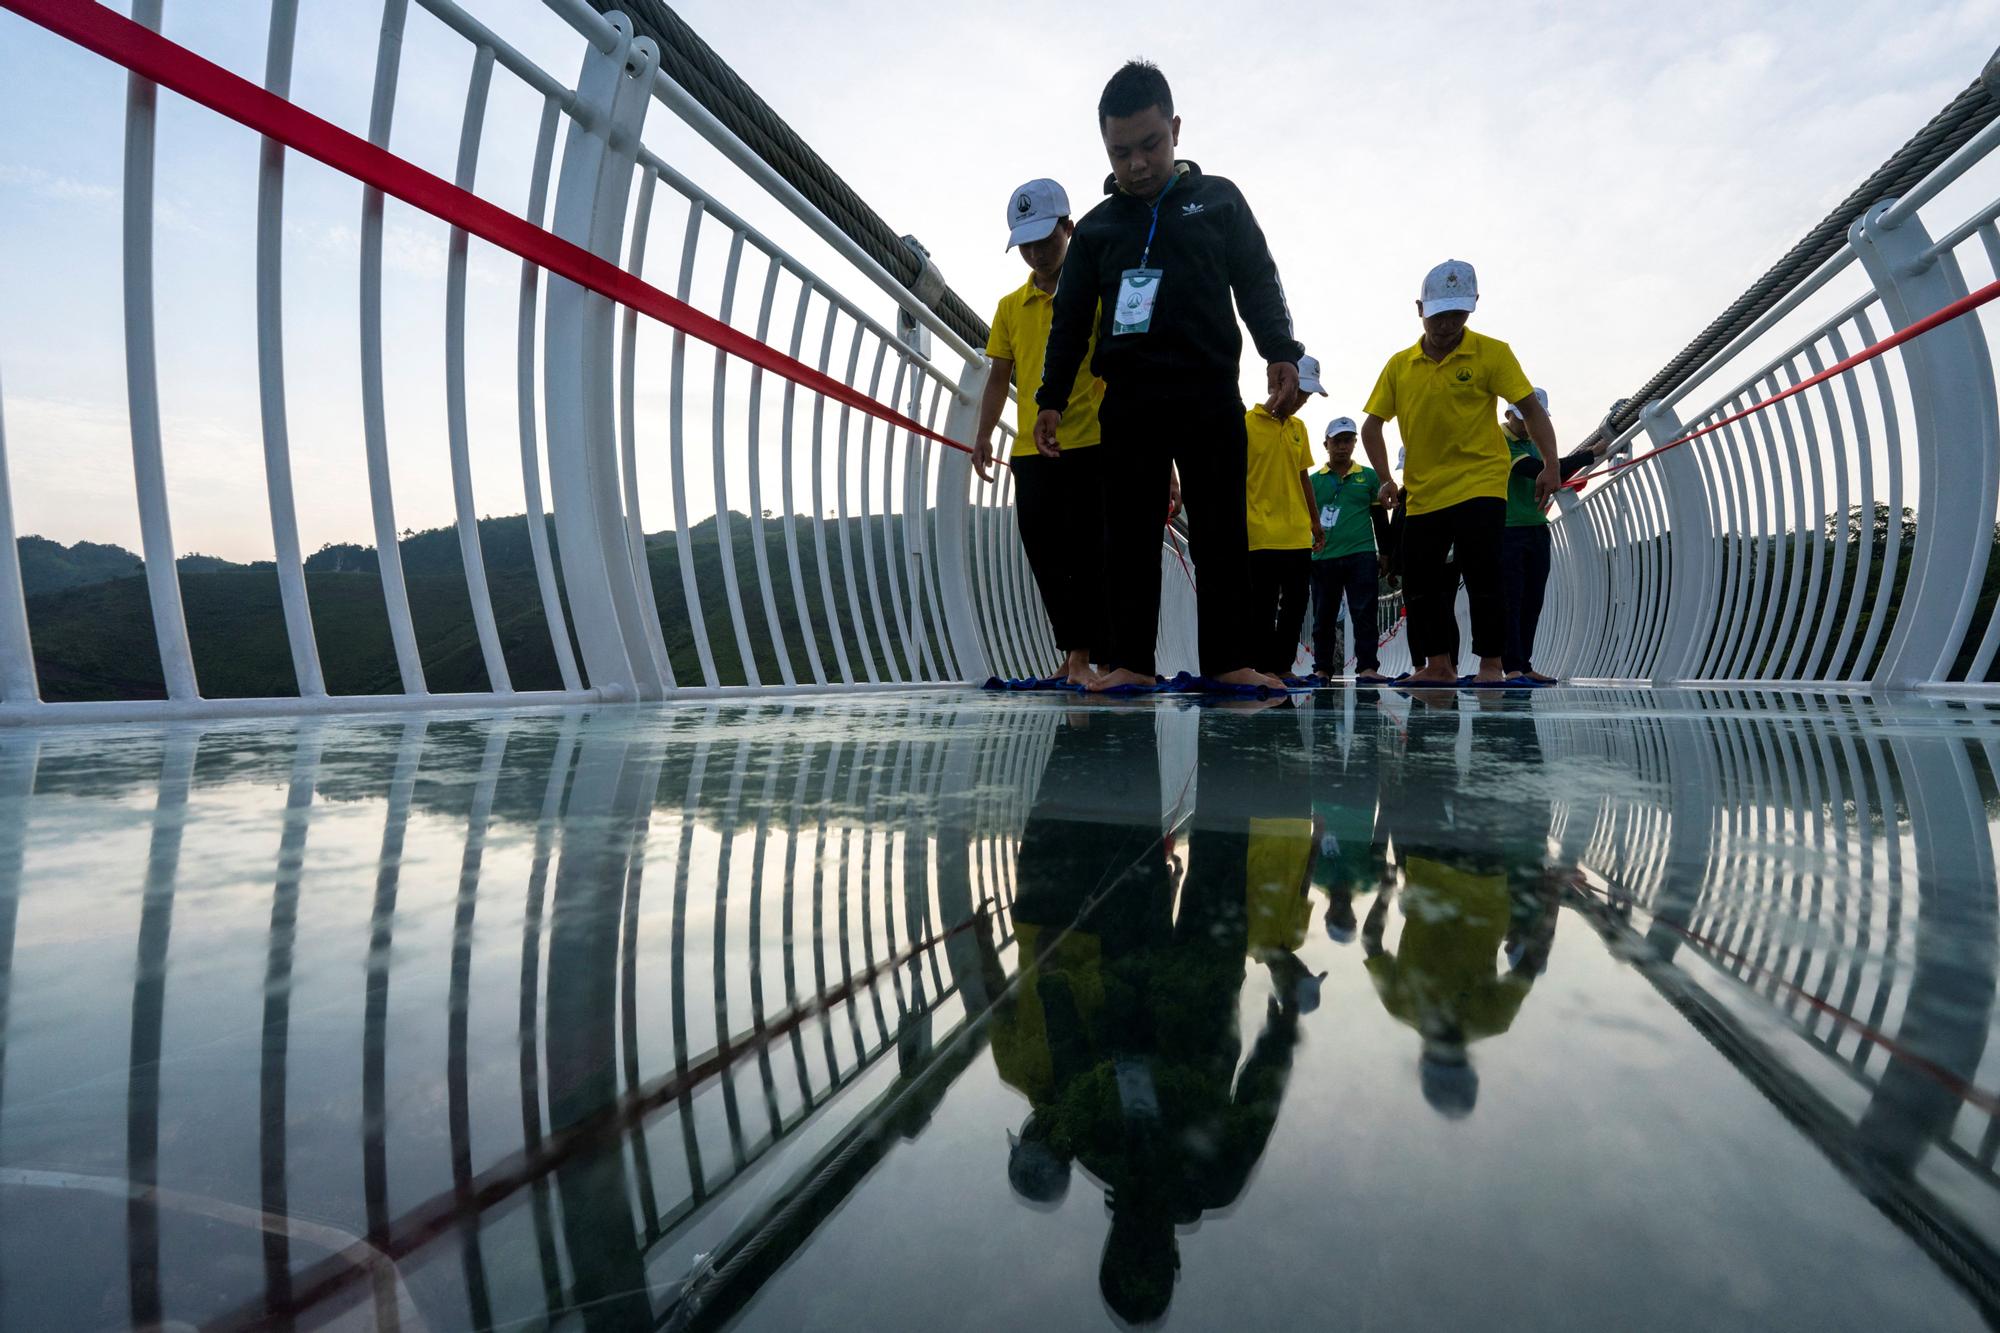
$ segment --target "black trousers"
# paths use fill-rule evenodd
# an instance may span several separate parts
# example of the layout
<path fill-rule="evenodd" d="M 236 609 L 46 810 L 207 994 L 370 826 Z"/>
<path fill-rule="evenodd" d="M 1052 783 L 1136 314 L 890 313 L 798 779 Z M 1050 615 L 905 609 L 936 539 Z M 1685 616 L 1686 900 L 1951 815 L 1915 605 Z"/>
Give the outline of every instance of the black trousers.
<path fill-rule="evenodd" d="M 1480 657 L 1502 657 L 1505 648 L 1506 613 L 1500 575 L 1500 559 L 1505 520 L 1505 500 L 1484 496 L 1438 510 L 1408 516 L 1405 521 L 1404 556 L 1411 657 L 1419 666 L 1431 655 L 1453 652 L 1457 641 L 1454 608 L 1457 582 L 1450 567 L 1455 563 L 1462 574 L 1470 602 L 1473 652 Z"/>
<path fill-rule="evenodd" d="M 1297 659 L 1309 595 L 1312 562 L 1310 549 L 1266 550 L 1249 551 L 1248 611 L 1254 655 L 1251 664 L 1258 670 L 1277 675 L 1290 675 Z"/>
<path fill-rule="evenodd" d="M 1166 518 L 1170 469 L 1178 465 L 1196 575 L 1199 670 L 1210 677 L 1250 666 L 1255 655 L 1244 612 L 1248 557 L 1246 515 L 1247 443 L 1243 405 L 1233 385 L 1200 387 L 1120 384 L 1109 385 L 1099 415 L 1106 472 L 1105 502 L 1107 550 L 1104 577 L 1109 642 L 1099 665 L 1150 675 L 1156 674 L 1162 531 Z"/>
<path fill-rule="evenodd" d="M 1505 528 L 1502 541 L 1501 574 L 1507 617 L 1503 664 L 1508 673 L 1531 671 L 1533 649 L 1551 566 L 1551 539 L 1548 527 L 1538 524 Z"/>
<path fill-rule="evenodd" d="M 1014 475 L 1016 517 L 1022 544 L 1052 626 L 1056 644 L 1064 652 L 1079 649 L 1093 650 L 1093 661 L 1104 644 L 1103 581 L 1105 518 L 1103 444 L 1067 451 L 1054 459 L 1035 454 L 1015 457 L 1009 461 Z"/>
<path fill-rule="evenodd" d="M 1315 671 L 1325 675 L 1339 674 L 1344 664 L 1338 625 L 1338 610 L 1344 594 L 1353 628 L 1357 672 L 1369 672 L 1379 669 L 1377 609 L 1378 585 L 1378 556 L 1373 550 L 1312 561 L 1310 574 L 1313 606 Z"/>

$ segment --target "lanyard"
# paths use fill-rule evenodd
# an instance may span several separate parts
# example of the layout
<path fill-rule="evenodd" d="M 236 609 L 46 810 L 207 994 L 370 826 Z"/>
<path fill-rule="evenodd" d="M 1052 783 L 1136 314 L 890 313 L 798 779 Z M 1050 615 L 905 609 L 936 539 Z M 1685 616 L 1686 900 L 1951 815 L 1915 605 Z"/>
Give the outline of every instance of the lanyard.
<path fill-rule="evenodd" d="M 1177 171 L 1163 189 L 1152 207 L 1151 220 L 1139 267 L 1144 269 L 1147 265 L 1159 215 L 1159 208 L 1180 177 Z"/>

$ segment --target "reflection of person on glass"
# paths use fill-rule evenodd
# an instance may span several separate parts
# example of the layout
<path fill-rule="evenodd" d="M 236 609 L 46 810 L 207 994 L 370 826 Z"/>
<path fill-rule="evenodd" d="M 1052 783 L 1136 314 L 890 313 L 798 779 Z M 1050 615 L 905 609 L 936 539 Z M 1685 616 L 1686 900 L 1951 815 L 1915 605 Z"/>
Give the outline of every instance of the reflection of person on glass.
<path fill-rule="evenodd" d="M 1542 866 L 1548 824 L 1546 804 L 1525 798 L 1484 800 L 1456 769 L 1457 718 L 1448 713 L 1413 717 L 1405 753 L 1386 786 L 1385 801 L 1395 814 L 1403 876 L 1401 934 L 1393 953 L 1384 944 L 1389 907 L 1396 896 L 1392 881 L 1385 881 L 1362 928 L 1365 964 L 1384 1008 L 1421 1037 L 1418 1076 L 1423 1095 L 1434 1110 L 1453 1120 L 1469 1115 L 1477 1104 L 1478 1076 L 1468 1054 L 1471 1043 L 1509 1031 L 1533 983 L 1544 970 L 1555 929 L 1560 877 Z M 1485 730 L 1489 753 L 1503 755 L 1533 744 L 1532 720 L 1509 715 Z"/>
<path fill-rule="evenodd" d="M 1315 849 L 1310 817 L 1286 820 L 1282 809 L 1251 822 L 1249 797 L 1272 789 L 1269 752 L 1235 744 L 1228 718 L 1204 716 L 1195 813 L 1182 860 L 1157 840 L 1119 871 L 1116 884 L 1084 906 L 1078 928 L 1039 950 L 1031 1001 L 1025 983 L 996 1019 L 994 1050 L 1005 1078 L 1030 1096 L 1032 1110 L 1019 1136 L 1010 1136 L 1009 1175 L 1017 1194 L 1042 1205 L 1063 1197 L 1074 1161 L 1104 1185 L 1112 1219 L 1100 1266 L 1100 1291 L 1113 1313 L 1134 1324 L 1157 1320 L 1168 1308 L 1180 1264 L 1176 1229 L 1240 1197 L 1269 1139 L 1290 1074 L 1300 1015 L 1317 1003 L 1316 982 L 1290 950 L 1302 940 L 1305 915 L 1288 910 L 1293 899 L 1303 902 Z M 1129 854 L 1140 811 L 1158 811 L 1157 792 L 1142 781 L 1123 827 L 1030 816 L 1021 851 L 1022 903 L 1034 905 L 1049 873 L 1060 883 L 1093 885 L 1097 865 L 1115 843 Z M 1267 963 L 1277 988 L 1247 1060 L 1236 1015 L 1248 957 Z M 1078 784 L 1056 772 L 1067 757 L 1059 745 L 1037 803 Z M 1093 839 L 1096 847 L 1080 865 L 1074 854 Z M 1130 753 L 1124 755 L 1125 787 L 1132 788 Z M 1079 965 L 1094 952 L 1095 972 Z M 1067 854 L 1052 856 L 1051 839 Z"/>

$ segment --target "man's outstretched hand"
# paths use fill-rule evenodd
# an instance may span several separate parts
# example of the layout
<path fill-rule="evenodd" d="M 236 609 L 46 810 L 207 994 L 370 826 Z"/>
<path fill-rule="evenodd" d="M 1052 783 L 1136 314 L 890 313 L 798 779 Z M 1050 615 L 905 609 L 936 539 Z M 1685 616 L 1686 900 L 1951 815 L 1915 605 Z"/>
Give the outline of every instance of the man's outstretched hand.
<path fill-rule="evenodd" d="M 1538 476 L 1536 485 L 1537 503 L 1546 504 L 1554 494 L 1562 489 L 1564 484 L 1559 466 L 1555 464 L 1547 464 Z"/>
<path fill-rule="evenodd" d="M 1277 361 L 1267 364 L 1267 387 L 1270 393 L 1265 406 L 1274 416 L 1279 414 L 1282 407 L 1287 407 L 1298 386 L 1298 368 L 1294 362 Z"/>
<path fill-rule="evenodd" d="M 1060 456 L 1061 448 L 1057 440 L 1057 431 L 1061 421 L 1061 413 L 1052 409 L 1043 409 L 1037 417 L 1034 432 L 1034 441 L 1037 451 L 1045 457 L 1054 458 Z"/>

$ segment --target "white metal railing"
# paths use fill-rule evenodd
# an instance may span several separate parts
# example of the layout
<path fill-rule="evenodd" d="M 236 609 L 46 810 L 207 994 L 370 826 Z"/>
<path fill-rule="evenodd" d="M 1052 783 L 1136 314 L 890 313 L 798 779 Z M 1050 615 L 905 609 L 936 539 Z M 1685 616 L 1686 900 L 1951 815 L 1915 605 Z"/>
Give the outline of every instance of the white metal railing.
<path fill-rule="evenodd" d="M 514 80 L 542 102 L 525 220 L 635 275 L 672 266 L 675 298 L 692 304 L 697 272 L 721 268 L 720 295 L 702 312 L 867 396 L 884 418 L 715 351 L 689 350 L 687 333 L 674 329 L 666 365 L 640 360 L 651 320 L 523 257 L 512 366 L 468 364 L 466 228 L 453 226 L 444 274 L 444 401 L 453 516 L 484 690 L 436 693 L 426 675 L 429 624 L 413 607 L 401 555 L 392 459 L 411 445 L 384 392 L 384 191 L 366 187 L 358 235 L 363 460 L 396 692 L 362 695 L 329 678 L 317 643 L 293 477 L 283 312 L 287 145 L 263 139 L 255 216 L 256 342 L 264 469 L 275 574 L 296 698 L 205 699 L 183 603 L 166 481 L 176 462 L 160 424 L 153 281 L 155 83 L 131 72 L 125 121 L 124 256 L 126 375 L 145 573 L 165 699 L 61 705 L 42 702 L 12 532 L 0 533 L 0 719 L 98 718 L 665 698 L 792 688 L 871 689 L 1030 674 L 1054 664 L 1053 642 L 1015 533 L 1010 474 L 982 482 L 965 456 L 888 419 L 896 413 L 953 440 L 969 438 L 987 361 L 657 68 L 656 51 L 622 18 L 571 0 L 547 0 L 578 35 L 579 72 L 572 87 L 450 0 L 416 2 L 472 51 L 452 183 L 473 191 L 496 80 Z M 483 445 L 469 426 L 468 383 L 495 383 L 511 370 L 533 589 L 554 678 L 526 681 L 510 654 L 482 552 L 473 462 Z M 850 297 L 647 145 L 646 115 L 656 103 L 707 142 L 829 247 L 869 299 Z M 385 149 L 397 108 L 409 0 L 386 0 L 376 58 L 367 139 Z M 272 0 L 263 87 L 281 99 L 290 94 L 297 0 Z M 637 395 L 665 382 L 666 435 L 641 421 Z M 642 513 L 640 479 L 663 477 L 672 514 Z M 59 36 L 31 28 L 6 60 L 28 60 Z M 663 258 L 653 224 L 683 209 L 686 223 Z M 163 0 L 139 0 L 133 20 L 157 31 Z M 673 531 L 667 553 L 648 546 L 647 520 Z M 689 400 L 707 392 L 708 421 L 690 420 Z M 706 462 L 711 494 L 690 494 Z M 0 433 L 0 500 L 9 481 Z"/>
<path fill-rule="evenodd" d="M 1611 442 L 1615 453 L 1670 444 L 1695 431 L 1713 432 L 1616 470 L 1578 496 L 1559 495 L 1544 655 L 1567 676 L 1680 681 L 1775 681 L 1907 687 L 1986 687 L 1994 678 L 2000 628 L 1989 572 L 2000 492 L 2000 419 L 1983 311 L 1974 309 L 1774 405 L 1715 428 L 1984 287 L 2000 274 L 2000 199 L 1941 224 L 1935 215 L 1986 177 L 2000 130 L 1989 125 L 1900 200 L 1884 200 L 1853 224 L 1847 244 L 1811 277 Z M 1706 404 L 1683 417 L 1688 398 Z"/>

